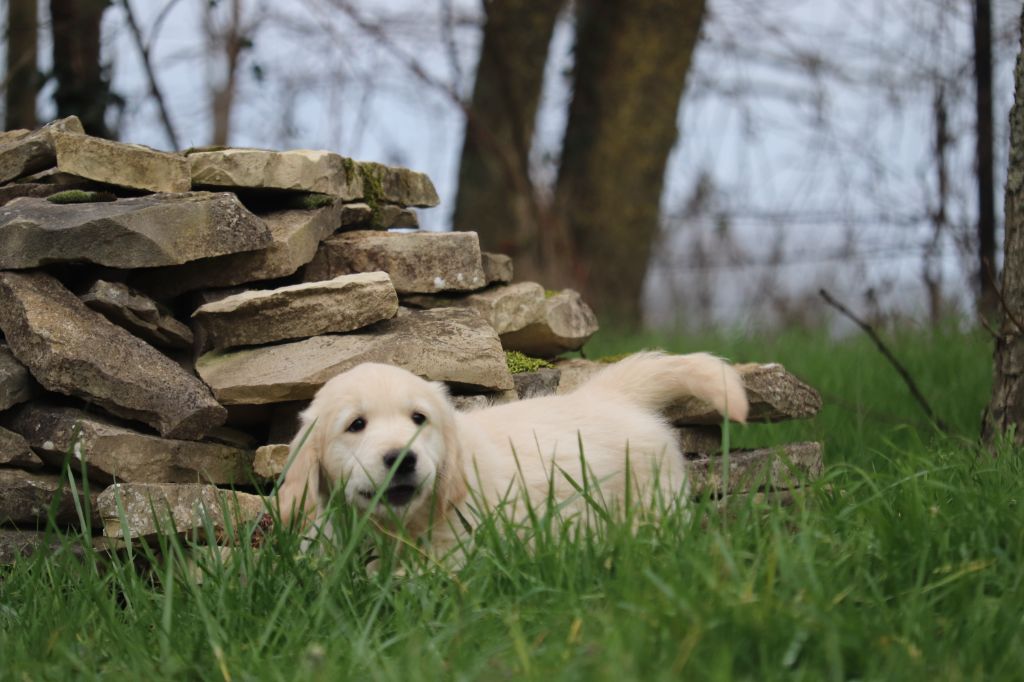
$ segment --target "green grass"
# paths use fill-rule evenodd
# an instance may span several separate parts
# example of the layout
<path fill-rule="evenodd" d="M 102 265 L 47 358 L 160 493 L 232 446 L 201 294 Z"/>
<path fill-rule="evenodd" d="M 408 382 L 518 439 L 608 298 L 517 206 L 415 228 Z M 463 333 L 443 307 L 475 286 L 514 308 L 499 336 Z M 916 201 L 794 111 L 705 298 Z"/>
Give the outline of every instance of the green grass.
<path fill-rule="evenodd" d="M 591 357 L 657 346 L 676 351 L 711 349 L 738 361 L 780 361 L 824 392 L 826 408 L 813 423 L 742 428 L 732 434 L 742 445 L 815 438 L 826 442 L 827 472 L 803 502 L 784 509 L 733 503 L 725 514 L 705 501 L 688 517 L 675 513 L 658 524 L 609 522 L 588 533 L 538 517 L 532 526 L 530 546 L 503 531 L 500 518 L 481 525 L 465 568 L 452 572 L 412 558 L 405 575 L 391 573 L 390 543 L 369 532 L 349 513 L 338 520 L 345 530 L 326 553 L 300 555 L 293 537 L 277 532 L 261 552 L 242 550 L 223 562 L 209 559 L 201 585 L 187 575 L 177 544 L 167 544 L 151 572 L 141 572 L 124 558 L 105 564 L 61 554 L 24 561 L 0 573 L 0 677 L 11 679 L 354 679 L 421 680 L 452 679 L 750 679 L 1024 679 L 1024 510 L 1024 469 L 1019 450 L 1005 446 L 995 459 L 973 445 L 990 381 L 990 343 L 983 337 L 950 331 L 903 333 L 891 341 L 952 433 L 944 436 L 930 427 L 891 369 L 869 344 L 858 338 L 835 342 L 819 334 L 757 339 L 596 338 L 587 351 Z M 376 542 L 385 570 L 370 575 L 362 568 L 365 544 Z"/>

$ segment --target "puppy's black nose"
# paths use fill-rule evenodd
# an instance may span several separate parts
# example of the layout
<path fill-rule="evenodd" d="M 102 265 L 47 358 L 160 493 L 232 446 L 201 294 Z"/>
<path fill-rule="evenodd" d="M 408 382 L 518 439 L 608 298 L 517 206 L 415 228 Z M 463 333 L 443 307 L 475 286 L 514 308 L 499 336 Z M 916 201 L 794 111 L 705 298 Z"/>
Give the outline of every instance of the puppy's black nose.
<path fill-rule="evenodd" d="M 402 458 L 395 473 L 399 475 L 412 473 L 416 467 L 417 458 L 415 453 L 411 450 L 407 451 L 396 449 L 385 454 L 383 459 L 385 466 L 391 469 L 401 456 Z M 404 458 L 402 456 L 404 451 Z"/>

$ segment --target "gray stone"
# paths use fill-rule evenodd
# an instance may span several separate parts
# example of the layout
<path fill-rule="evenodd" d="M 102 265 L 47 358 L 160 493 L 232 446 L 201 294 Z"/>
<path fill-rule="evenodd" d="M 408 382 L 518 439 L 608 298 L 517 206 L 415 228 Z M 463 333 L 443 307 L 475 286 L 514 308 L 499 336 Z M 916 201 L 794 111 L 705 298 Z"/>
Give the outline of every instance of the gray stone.
<path fill-rule="evenodd" d="M 38 386 L 25 366 L 17 360 L 9 348 L 5 344 L 0 344 L 0 411 L 6 410 L 15 405 L 29 400 L 38 393 Z"/>
<path fill-rule="evenodd" d="M 202 306 L 192 314 L 203 348 L 219 348 L 263 344 L 359 329 L 394 316 L 398 309 L 398 297 L 386 273 L 377 272 L 341 276 L 331 280 L 293 285 L 271 290 L 256 290 L 234 295 Z"/>
<path fill-rule="evenodd" d="M 456 409 L 463 412 L 467 412 L 485 408 L 495 404 L 487 395 L 457 395 L 450 398 Z"/>
<path fill-rule="evenodd" d="M 22 468 L 37 468 L 42 465 L 42 461 L 32 451 L 27 441 L 19 434 L 4 428 L 0 427 L 0 465 Z"/>
<path fill-rule="evenodd" d="M 54 519 L 59 526 L 79 526 L 80 522 L 75 503 L 76 495 L 67 481 L 57 474 L 27 472 L 22 470 L 0 468 L 0 525 L 8 524 L 29 527 L 46 524 L 51 506 L 55 504 Z M 76 482 L 77 498 L 83 510 L 96 508 L 90 501 L 95 501 L 96 495 L 91 492 L 88 500 L 80 482 Z M 95 514 L 90 520 L 96 520 Z"/>
<path fill-rule="evenodd" d="M 579 350 L 598 329 L 597 319 L 591 308 L 585 303 L 577 292 L 566 289 L 551 296 L 545 295 L 542 315 L 539 320 L 520 329 L 502 334 L 502 345 L 507 350 L 517 350 L 533 357 L 554 357 L 564 352 Z"/>
<path fill-rule="evenodd" d="M 140 145 L 117 142 L 74 132 L 53 132 L 51 135 L 56 155 L 56 166 L 59 171 L 98 182 L 123 187 L 154 192 L 187 192 L 192 187 L 186 158 L 179 154 L 162 152 Z"/>
<path fill-rule="evenodd" d="M 772 422 L 813 417 L 821 409 L 821 399 L 817 391 L 786 370 L 781 364 L 743 364 L 734 366 L 743 380 L 750 406 L 748 422 Z M 688 399 L 675 404 L 666 411 L 666 416 L 676 425 L 721 424 L 721 416 L 710 406 L 695 399 Z"/>
<path fill-rule="evenodd" d="M 394 204 L 401 206 L 432 207 L 440 203 L 435 187 L 427 175 L 404 168 L 388 166 L 373 162 L 358 162 L 359 169 L 363 177 L 364 196 L 371 205 Z"/>
<path fill-rule="evenodd" d="M 554 394 L 557 390 L 560 377 L 560 370 L 553 368 L 542 368 L 535 371 L 518 373 L 513 375 L 517 395 L 519 399 L 523 399 Z"/>
<path fill-rule="evenodd" d="M 821 409 L 821 397 L 815 390 L 777 363 L 767 364 L 741 364 L 735 366 L 744 382 L 750 407 L 748 422 L 771 422 L 812 417 Z M 665 411 L 666 417 L 676 425 L 710 425 L 721 424 L 722 417 L 707 404 L 692 398 L 683 400 L 671 406 Z M 605 363 L 579 359 L 558 361 L 556 365 L 561 371 L 558 393 L 562 394 L 572 391 L 605 366 Z"/>
<path fill-rule="evenodd" d="M 190 328 L 173 317 L 168 310 L 157 302 L 121 283 L 97 280 L 81 299 L 90 308 L 104 315 L 108 320 L 156 346 L 173 349 L 190 349 L 193 344 L 193 334 Z"/>
<path fill-rule="evenodd" d="M 539 284 L 527 282 L 513 284 L 493 286 L 478 292 L 462 295 L 438 295 L 416 294 L 404 296 L 403 303 L 423 309 L 429 309 L 441 307 L 462 307 L 474 309 L 493 327 L 500 336 L 523 329 L 533 324 L 542 324 L 545 318 L 546 308 L 545 290 Z"/>
<path fill-rule="evenodd" d="M 394 229 L 398 228 L 409 229 L 414 229 L 419 227 L 418 215 L 413 210 L 399 206 L 393 205 L 381 205 L 373 212 L 371 220 L 371 227 L 382 229 Z"/>
<path fill-rule="evenodd" d="M 340 275 L 362 272 L 383 271 L 389 274 L 396 289 L 400 294 L 433 293 L 445 291 L 469 291 L 482 288 L 485 284 L 477 235 L 472 232 L 433 233 L 429 232 L 404 233 L 369 231 L 354 231 L 337 234 L 322 243 L 313 259 L 304 271 L 304 281 L 331 279 Z"/>
<path fill-rule="evenodd" d="M 33 132 L 25 131 L 12 131 L 4 134 L 0 141 L 0 182 L 5 182 L 49 168 L 57 163 L 52 134 L 59 131 L 84 132 L 78 117 L 72 116 L 64 119 L 59 119 Z"/>
<path fill-rule="evenodd" d="M 16 199 L 24 197 L 35 198 L 44 198 L 69 189 L 91 189 L 92 185 L 89 181 L 79 179 L 77 183 L 66 185 L 38 182 L 21 182 L 0 187 L 0 207 Z"/>
<path fill-rule="evenodd" d="M 723 457 L 719 456 L 703 457 L 689 461 L 691 492 L 695 497 L 704 494 L 719 496 L 725 493 L 744 493 L 762 490 L 791 489 L 799 487 L 803 482 L 816 480 L 823 470 L 821 443 L 805 442 L 770 448 L 729 452 L 728 489 L 724 485 Z"/>
<path fill-rule="evenodd" d="M 46 546 L 47 540 L 47 533 L 40 531 L 18 530 L 0 528 L 0 566 L 6 566 L 13 565 L 20 559 L 29 557 L 39 549 Z"/>
<path fill-rule="evenodd" d="M 256 189 L 312 192 L 339 197 L 347 201 L 360 199 L 364 196 L 363 177 L 351 160 L 334 153 L 312 150 L 273 151 L 256 149 L 225 149 L 190 154 L 187 158 L 190 166 L 193 186 L 235 189 Z"/>
<path fill-rule="evenodd" d="M 24 436 L 38 455 L 51 465 L 61 465 L 69 452 L 72 456 L 71 463 L 80 473 L 84 472 L 93 480 L 106 483 L 115 481 L 132 482 L 247 484 L 252 481 L 252 452 L 216 443 L 205 443 L 158 438 L 115 424 L 107 419 L 72 408 L 29 405 L 18 410 L 9 425 Z"/>
<path fill-rule="evenodd" d="M 253 465 L 256 475 L 268 480 L 275 480 L 284 472 L 290 457 L 290 448 L 288 444 L 271 444 L 257 448 Z"/>
<path fill-rule="evenodd" d="M 367 205 L 338 203 L 321 209 L 276 211 L 260 215 L 270 231 L 271 243 L 267 247 L 257 250 L 197 260 L 183 265 L 151 269 L 137 274 L 133 282 L 165 299 L 185 292 L 203 289 L 230 287 L 254 282 L 277 279 L 291 275 L 313 258 L 321 241 L 354 220 L 368 220 L 371 211 Z"/>
<path fill-rule="evenodd" d="M 512 258 L 506 255 L 487 252 L 482 252 L 482 266 L 484 271 L 487 284 L 504 283 L 508 283 L 512 282 L 514 273 Z"/>
<path fill-rule="evenodd" d="M 439 309 L 427 311 L 402 312 L 394 318 L 361 331 L 342 335 L 327 335 L 290 343 L 233 351 L 213 351 L 198 358 L 196 369 L 223 404 L 258 404 L 310 399 L 329 378 L 363 362 L 382 362 L 403 367 L 427 379 L 448 382 L 458 387 L 484 391 L 512 389 L 513 385 L 497 335 L 474 311 L 458 309 Z"/>
<path fill-rule="evenodd" d="M 18 199 L 0 208 L 0 268 L 20 269 L 61 262 L 83 262 L 119 268 L 132 268 L 179 264 L 202 258 L 263 248 L 271 243 L 270 232 L 262 221 L 245 209 L 233 194 L 187 193 L 183 194 L 158 194 L 98 203 L 63 205 L 53 204 L 44 199 Z"/>
<path fill-rule="evenodd" d="M 196 533 L 209 541 L 236 540 L 267 510 L 264 501 L 259 496 L 219 489 L 212 485 L 192 484 L 136 484 L 114 484 L 98 495 L 97 506 L 103 525 L 104 536 L 112 538 L 147 538 L 175 533 Z M 205 530 L 207 522 L 213 526 L 215 538 L 206 537 Z"/>
<path fill-rule="evenodd" d="M 29 368 L 36 380 L 48 390 L 87 398 L 117 415 L 150 424 L 166 437 L 197 439 L 211 428 L 224 422 L 227 412 L 215 401 L 206 387 L 172 360 L 86 306 L 55 279 L 43 273 L 1 272 L 0 277 L 0 326 L 14 355 Z"/>

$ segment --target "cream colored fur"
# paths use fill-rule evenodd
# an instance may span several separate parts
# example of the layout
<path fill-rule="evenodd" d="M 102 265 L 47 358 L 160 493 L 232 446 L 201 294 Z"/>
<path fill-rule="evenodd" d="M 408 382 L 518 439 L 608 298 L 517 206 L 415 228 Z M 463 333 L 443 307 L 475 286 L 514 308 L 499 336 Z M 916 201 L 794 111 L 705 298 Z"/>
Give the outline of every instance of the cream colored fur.
<path fill-rule="evenodd" d="M 590 483 L 608 506 L 624 500 L 627 455 L 636 492 L 645 499 L 656 493 L 667 503 L 683 502 L 687 488 L 685 462 L 672 429 L 660 415 L 660 410 L 678 399 L 693 396 L 706 401 L 735 421 L 745 421 L 749 407 L 741 379 L 733 368 L 709 354 L 670 355 L 644 351 L 609 366 L 566 395 L 540 397 L 466 412 L 454 411 L 443 385 L 426 381 L 404 370 L 388 365 L 364 364 L 328 380 L 301 417 L 301 427 L 292 444 L 293 460 L 277 496 L 284 521 L 302 512 L 315 520 L 331 494 L 343 496 L 345 503 L 366 509 L 389 473 L 384 454 L 408 447 L 416 456 L 415 471 L 404 476 L 419 488 L 408 504 L 389 508 L 382 500 L 371 512 L 385 525 L 399 519 L 404 531 L 415 537 L 430 535 L 430 545 L 441 555 L 456 543 L 471 504 L 476 509 L 504 504 L 507 512 L 522 519 L 529 505 L 545 504 L 550 491 L 568 512 L 585 511 L 585 504 L 568 478 L 582 483 L 581 443 Z M 348 430 L 356 419 L 364 419 L 365 427 L 355 432 Z M 421 426 L 413 422 L 414 413 L 427 418 Z"/>

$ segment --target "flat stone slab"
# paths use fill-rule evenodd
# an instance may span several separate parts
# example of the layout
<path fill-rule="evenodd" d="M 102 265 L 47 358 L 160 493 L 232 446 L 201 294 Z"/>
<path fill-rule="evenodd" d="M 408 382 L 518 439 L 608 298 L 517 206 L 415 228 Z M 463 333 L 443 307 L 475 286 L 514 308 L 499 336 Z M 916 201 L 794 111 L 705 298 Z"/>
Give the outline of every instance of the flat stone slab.
<path fill-rule="evenodd" d="M 213 525 L 216 538 L 205 538 L 209 541 L 220 541 L 243 530 L 266 511 L 266 506 L 259 496 L 219 489 L 212 485 L 192 484 L 116 484 L 107 488 L 98 496 L 97 507 L 103 526 L 103 534 L 109 538 L 147 538 L 162 534 L 195 532 L 203 536 L 207 522 Z"/>
<path fill-rule="evenodd" d="M 53 133 L 63 131 L 78 133 L 85 133 L 80 121 L 75 115 L 64 119 L 58 119 L 35 131 L 11 131 L 0 136 L 0 183 L 5 182 L 50 168 L 56 164 L 56 155 L 53 142 Z"/>
<path fill-rule="evenodd" d="M 259 216 L 269 229 L 270 241 L 268 246 L 256 250 L 196 260 L 183 265 L 156 268 L 138 273 L 132 281 L 162 298 L 170 298 L 185 292 L 203 289 L 223 288 L 261 281 L 277 279 L 291 275 L 313 258 L 321 241 L 354 221 L 364 222 L 370 218 L 370 208 L 362 204 L 338 204 L 317 209 L 273 211 Z"/>
<path fill-rule="evenodd" d="M 200 306 L 192 315 L 203 348 L 224 348 L 271 343 L 284 340 L 307 338 L 324 334 L 353 331 L 392 317 L 398 312 L 398 297 L 387 273 L 376 272 L 340 276 L 331 280 L 298 284 L 271 290 L 251 290 Z"/>
<path fill-rule="evenodd" d="M 0 468 L 0 525 L 11 524 L 28 527 L 43 525 L 47 522 L 50 506 L 55 502 L 55 521 L 59 526 L 80 526 L 79 518 L 75 505 L 74 495 L 69 484 L 56 474 L 27 472 L 19 469 L 8 469 Z M 87 501 L 80 482 L 77 487 L 80 502 L 85 511 Z M 95 502 L 96 496 L 92 491 L 89 496 Z M 88 508 L 95 510 L 95 503 Z"/>
<path fill-rule="evenodd" d="M 271 403 L 310 399 L 325 382 L 339 373 L 364 362 L 377 362 L 397 365 L 427 379 L 448 382 L 464 388 L 487 391 L 512 389 L 514 384 L 496 334 L 476 312 L 462 309 L 438 309 L 425 311 L 401 311 L 395 318 L 358 332 L 341 335 L 323 335 L 301 341 L 234 351 L 214 351 L 199 358 L 195 367 L 203 380 L 212 388 L 217 399 L 226 405 Z"/>
<path fill-rule="evenodd" d="M 383 203 L 407 207 L 412 206 L 426 208 L 438 205 L 440 200 L 432 182 L 426 174 L 399 167 L 395 167 L 373 162 L 358 162 L 359 170 L 363 177 L 363 196 L 371 205 Z"/>
<path fill-rule="evenodd" d="M 154 192 L 188 192 L 191 186 L 188 162 L 185 157 L 179 154 L 158 151 L 141 145 L 118 142 L 75 132 L 55 131 L 51 135 L 56 156 L 56 166 L 58 171 L 95 181 L 117 186 Z"/>
<path fill-rule="evenodd" d="M 338 197 L 347 201 L 364 198 L 363 176 L 352 160 L 332 152 L 313 150 L 276 151 L 238 148 L 190 153 L 187 157 L 193 186 L 232 189 L 255 189 L 320 193 Z"/>
<path fill-rule="evenodd" d="M 821 397 L 815 390 L 777 363 L 763 364 L 750 363 L 734 365 L 743 380 L 750 406 L 748 422 L 772 422 L 813 417 L 821 408 Z M 721 424 L 722 417 L 707 404 L 695 399 L 686 399 L 668 408 L 665 412 L 667 419 L 680 426 Z M 568 393 L 583 383 L 592 375 L 607 365 L 601 362 L 579 359 L 558 361 L 556 365 L 561 371 L 558 393 Z"/>
<path fill-rule="evenodd" d="M 382 270 L 390 275 L 396 290 L 401 294 L 432 293 L 447 291 L 471 291 L 485 287 L 486 281 L 482 267 L 478 237 L 474 232 L 434 233 L 430 232 L 402 233 L 359 230 L 340 233 L 324 241 L 304 272 L 303 279 L 309 281 L 331 279 L 339 275 Z"/>
<path fill-rule="evenodd" d="M 567 289 L 552 295 L 545 295 L 540 319 L 522 328 L 502 334 L 502 345 L 507 350 L 517 350 L 531 356 L 545 358 L 551 358 L 568 351 L 579 350 L 599 328 L 596 316 L 592 310 L 582 299 L 579 293 Z"/>
<path fill-rule="evenodd" d="M 411 209 L 394 205 L 382 205 L 372 212 L 370 223 L 372 228 L 383 229 L 393 229 L 398 228 L 411 229 L 415 229 L 419 227 L 418 215 Z"/>
<path fill-rule="evenodd" d="M 261 447 L 256 450 L 253 468 L 256 475 L 268 480 L 275 480 L 283 473 L 290 457 L 290 446 L 286 444 L 269 444 Z"/>
<path fill-rule="evenodd" d="M 512 282 L 514 273 L 512 258 L 504 254 L 499 254 L 488 252 L 481 252 L 482 266 L 484 271 L 487 284 L 504 283 L 508 283 Z"/>
<path fill-rule="evenodd" d="M 27 441 L 19 434 L 4 428 L 0 426 L 0 465 L 22 468 L 36 468 L 44 464 L 31 449 Z"/>
<path fill-rule="evenodd" d="M 525 399 L 553 394 L 556 392 L 560 377 L 560 370 L 553 368 L 541 368 L 535 371 L 518 373 L 513 375 L 516 393 L 519 399 Z"/>
<path fill-rule="evenodd" d="M 142 433 L 114 424 L 110 420 L 72 408 L 30 405 L 18 410 L 9 425 L 25 437 L 38 454 L 50 465 L 61 465 L 69 452 L 72 456 L 71 464 L 83 471 L 93 480 L 109 484 L 115 480 L 123 482 L 248 484 L 252 482 L 252 452 L 222 444 L 164 439 Z"/>
<path fill-rule="evenodd" d="M 545 317 L 545 290 L 541 285 L 531 282 L 515 283 L 517 284 L 493 286 L 480 291 L 468 294 L 416 294 L 403 297 L 403 302 L 414 307 L 429 309 L 441 307 L 462 307 L 474 309 L 492 326 L 499 335 L 503 335 L 526 328 L 530 325 L 540 323 Z"/>
<path fill-rule="evenodd" d="M 724 486 L 723 458 L 719 456 L 702 457 L 688 461 L 691 484 L 691 495 L 698 496 L 704 494 L 719 496 L 725 493 L 744 493 L 765 490 L 790 489 L 797 488 L 804 482 L 817 479 L 823 470 L 822 445 L 816 442 L 805 442 L 771 448 L 732 451 L 729 456 L 728 487 Z"/>
<path fill-rule="evenodd" d="M 141 421 L 154 427 L 165 437 L 198 439 L 208 430 L 223 423 L 227 414 L 202 383 L 165 355 L 89 308 L 51 276 L 41 273 L 0 272 L 0 326 L 13 353 L 30 370 L 37 381 L 48 390 L 81 397 L 94 402 L 116 415 Z"/>
<path fill-rule="evenodd" d="M 186 325 L 174 318 L 166 308 L 152 299 L 122 283 L 97 280 L 81 298 L 88 307 L 104 315 L 107 319 L 155 346 L 172 349 L 191 349 L 194 341 L 192 330 Z"/>
<path fill-rule="evenodd" d="M 27 368 L 16 358 L 7 345 L 0 343 L 0 411 L 6 410 L 15 405 L 27 401 L 38 393 L 38 386 Z"/>
<path fill-rule="evenodd" d="M 62 262 L 79 262 L 121 268 L 137 268 L 179 264 L 203 258 L 259 249 L 271 244 L 271 235 L 266 225 L 243 206 L 233 194 L 198 193 L 158 194 L 97 203 L 62 205 L 42 199 L 18 199 L 0 208 L 0 269 L 21 269 Z"/>

